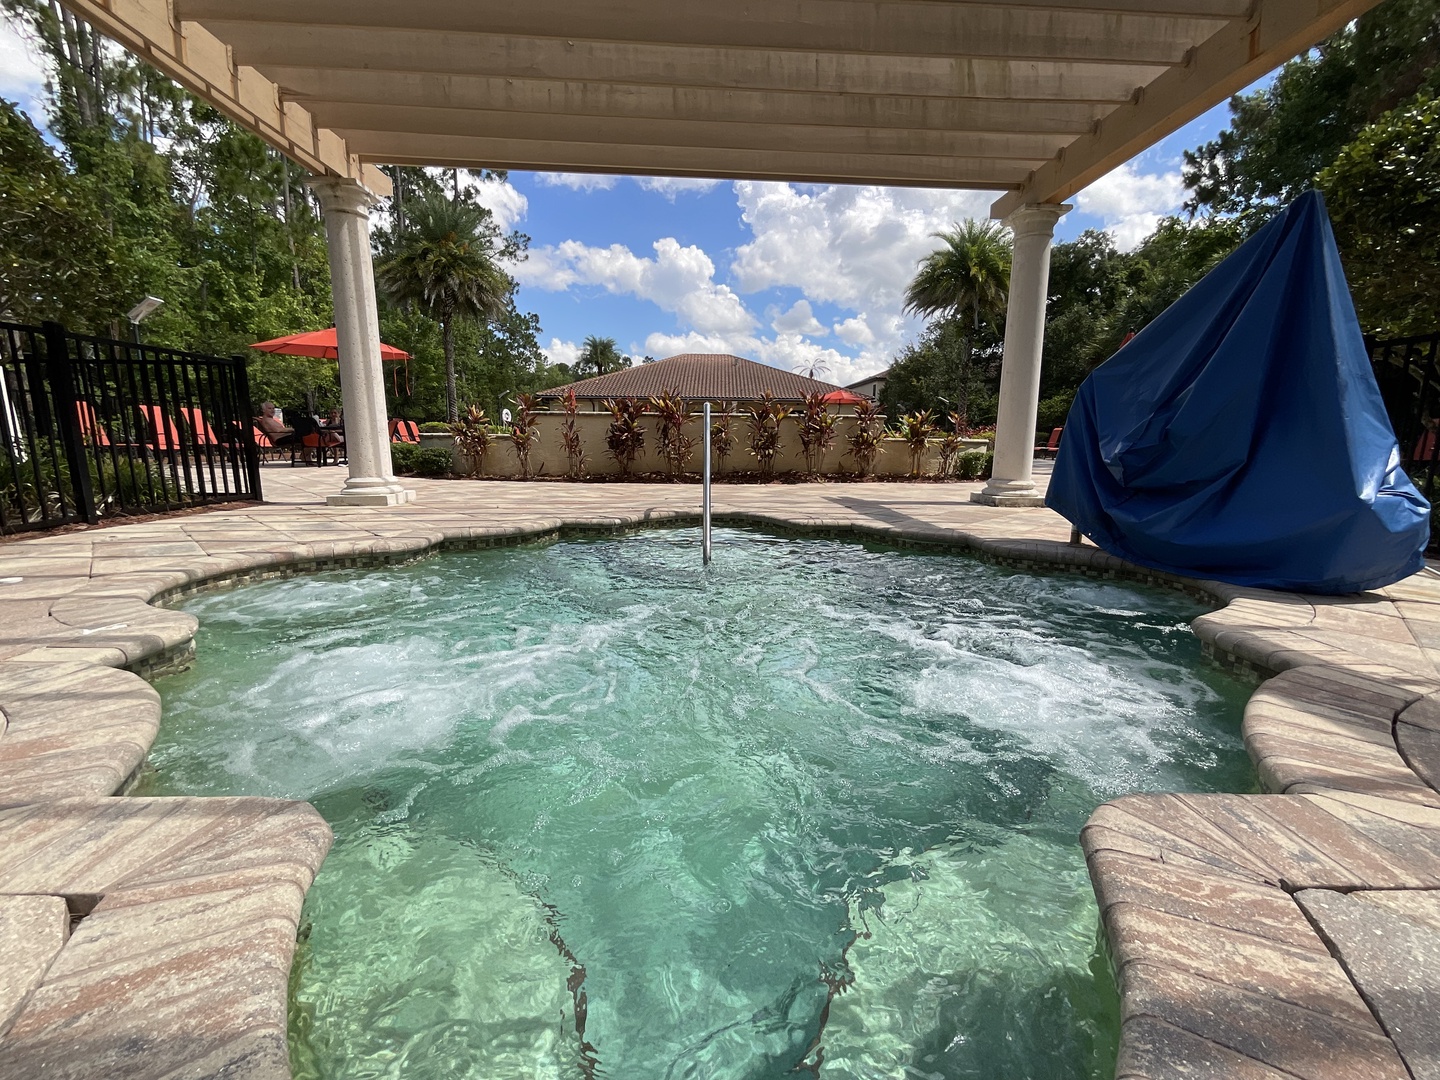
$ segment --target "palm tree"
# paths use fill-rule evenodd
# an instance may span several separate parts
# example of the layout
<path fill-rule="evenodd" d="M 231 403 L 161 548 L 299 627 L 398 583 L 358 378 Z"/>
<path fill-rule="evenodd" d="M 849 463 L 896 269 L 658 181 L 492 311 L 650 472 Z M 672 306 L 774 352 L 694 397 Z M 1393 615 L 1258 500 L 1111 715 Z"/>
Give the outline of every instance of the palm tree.
<path fill-rule="evenodd" d="M 1004 312 L 1008 297 L 1011 256 L 1010 242 L 1003 227 L 997 223 L 968 220 L 962 225 L 957 223 L 952 229 L 933 234 L 944 245 L 921 260 L 918 271 L 906 291 L 906 310 L 926 317 L 938 315 L 959 319 L 968 314 L 971 325 L 969 332 L 963 334 L 956 392 L 956 411 L 963 421 L 966 411 L 966 387 L 975 337 L 984 321 L 996 322 Z"/>
<path fill-rule="evenodd" d="M 574 366 L 576 371 L 592 370 L 598 376 L 630 366 L 629 359 L 619 352 L 617 342 L 612 338 L 600 338 L 592 335 L 586 337 L 580 353 Z"/>
<path fill-rule="evenodd" d="M 494 261 L 494 228 L 487 211 L 477 205 L 431 193 L 408 208 L 409 232 L 398 239 L 397 250 L 377 268 L 377 281 L 394 303 L 414 303 L 441 324 L 445 363 L 447 417 L 452 424 L 458 421 L 454 334 L 457 319 L 497 320 L 506 310 L 515 283 Z"/>

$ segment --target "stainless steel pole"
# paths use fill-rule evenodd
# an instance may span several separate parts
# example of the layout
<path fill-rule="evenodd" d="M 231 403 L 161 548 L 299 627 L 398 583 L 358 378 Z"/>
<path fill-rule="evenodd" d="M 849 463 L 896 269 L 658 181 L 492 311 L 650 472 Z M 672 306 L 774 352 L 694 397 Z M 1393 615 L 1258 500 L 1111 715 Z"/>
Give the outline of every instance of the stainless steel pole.
<path fill-rule="evenodd" d="M 702 520 L 702 565 L 709 565 L 711 557 L 711 404 L 707 400 L 703 408 L 703 437 Z"/>

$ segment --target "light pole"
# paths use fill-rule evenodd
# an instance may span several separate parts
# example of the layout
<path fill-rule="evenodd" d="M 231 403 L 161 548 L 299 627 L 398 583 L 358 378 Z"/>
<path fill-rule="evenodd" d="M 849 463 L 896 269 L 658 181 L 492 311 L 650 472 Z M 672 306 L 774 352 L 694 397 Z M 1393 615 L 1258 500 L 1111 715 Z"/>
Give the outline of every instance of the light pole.
<path fill-rule="evenodd" d="M 142 321 L 165 305 L 165 301 L 152 295 L 147 295 L 127 313 L 127 318 L 131 324 L 133 341 L 137 344 L 141 344 L 140 325 Z"/>

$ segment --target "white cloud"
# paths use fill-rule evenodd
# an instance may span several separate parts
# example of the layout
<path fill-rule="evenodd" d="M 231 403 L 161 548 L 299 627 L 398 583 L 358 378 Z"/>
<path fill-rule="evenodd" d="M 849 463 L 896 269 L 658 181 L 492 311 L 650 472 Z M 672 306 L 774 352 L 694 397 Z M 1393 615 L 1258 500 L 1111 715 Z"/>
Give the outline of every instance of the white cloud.
<path fill-rule="evenodd" d="M 590 173 L 541 172 L 536 174 L 537 182 L 544 186 L 561 187 L 584 191 L 605 190 L 611 189 L 618 183 L 619 177 L 607 174 Z"/>
<path fill-rule="evenodd" d="M 531 260 L 517 268 L 517 277 L 523 283 L 556 292 L 577 283 L 601 286 L 613 294 L 627 294 L 654 303 L 700 333 L 746 333 L 758 322 L 731 288 L 714 281 L 715 266 L 707 254 L 695 245 L 682 247 L 676 239 L 668 237 L 654 242 L 655 259 L 638 256 L 625 246 L 591 247 L 575 240 L 532 249 Z"/>
<path fill-rule="evenodd" d="M 44 124 L 42 93 L 48 74 L 46 63 L 38 49 L 21 32 L 21 23 L 10 15 L 0 15 L 0 96 L 18 103 L 38 126 Z"/>
<path fill-rule="evenodd" d="M 790 333 L 817 336 L 823 336 L 829 332 L 814 316 L 810 303 L 804 299 L 796 301 L 789 310 L 775 317 L 771 323 L 772 328 L 779 333 Z"/>
<path fill-rule="evenodd" d="M 502 181 L 492 179 L 483 181 L 475 176 L 464 182 L 464 186 L 475 195 L 476 201 L 490 211 L 498 227 L 504 232 L 510 232 L 524 220 L 528 212 L 528 199 L 524 194 L 512 186 L 508 180 Z"/>
<path fill-rule="evenodd" d="M 634 177 L 635 181 L 642 189 L 663 194 L 669 201 L 674 202 L 677 195 L 684 193 L 705 193 L 717 187 L 722 181 L 714 179 L 670 177 Z"/>
<path fill-rule="evenodd" d="M 1179 211 L 1185 198 L 1184 181 L 1178 171 L 1155 174 L 1140 173 L 1133 162 L 1124 164 L 1093 183 L 1074 198 L 1078 211 L 1100 218 L 1106 228 L 1114 235 L 1117 247 L 1125 251 L 1131 250 L 1152 232 L 1162 217 Z"/>
<path fill-rule="evenodd" d="M 903 294 L 921 258 L 935 247 L 932 234 L 968 217 L 986 218 L 993 193 L 947 190 L 846 186 L 800 186 L 783 183 L 744 181 L 733 184 L 744 219 L 754 238 L 737 249 L 730 271 L 742 294 L 777 287 L 797 287 L 811 303 L 832 303 L 857 313 L 857 318 L 842 321 L 835 330 L 849 345 L 862 347 L 873 356 L 860 358 L 879 371 L 917 323 L 903 316 Z"/>
<path fill-rule="evenodd" d="M 581 346 L 573 341 L 565 341 L 552 337 L 548 346 L 540 349 L 549 363 L 573 365 L 581 351 Z"/>

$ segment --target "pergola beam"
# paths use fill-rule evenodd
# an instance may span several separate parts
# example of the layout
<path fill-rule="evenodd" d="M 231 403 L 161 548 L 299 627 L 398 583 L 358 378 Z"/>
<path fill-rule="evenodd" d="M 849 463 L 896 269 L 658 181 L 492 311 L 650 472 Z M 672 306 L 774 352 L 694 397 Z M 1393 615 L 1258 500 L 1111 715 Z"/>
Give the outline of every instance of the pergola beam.
<path fill-rule="evenodd" d="M 992 215 L 1001 219 L 1027 203 L 1060 203 L 1285 61 L 1312 47 L 1373 6 L 1376 0 L 1256 0 L 1255 10 L 1249 21 L 1233 23 L 1191 53 L 1183 65 L 1171 69 L 1137 92 L 1134 99 L 1097 122 L 1093 131 L 1070 144 L 1032 174 L 1022 187 L 1003 196 L 992 206 Z"/>
<path fill-rule="evenodd" d="M 263 70 L 273 66 L 380 70 L 524 78 L 568 79 L 582 82 L 899 96 L 963 97 L 1094 102 L 1120 102 L 1165 71 L 1166 66 L 992 59 L 917 57 L 900 59 L 878 55 L 599 43 L 558 39 L 513 39 L 489 34 L 441 34 L 424 31 L 299 26 L 208 20 L 230 45 L 237 61 Z"/>
<path fill-rule="evenodd" d="M 704 0 L 586 0 L 585 4 L 566 0 L 468 0 L 409 0 L 400 6 L 388 0 L 312 0 L 301 5 L 287 0 L 174 0 L 178 18 L 202 21 L 233 42 L 228 26 L 241 23 L 274 27 L 277 33 L 324 30 L 342 25 L 351 31 L 386 36 L 399 28 L 409 33 L 507 39 L 520 49 L 528 41 L 556 41 L 575 51 L 589 44 L 707 47 L 823 55 L 833 53 L 904 57 L 956 57 L 1171 65 L 1222 27 L 1228 20 L 1143 13 L 1043 9 L 999 3 L 950 3 L 931 0 L 774 0 L 745 5 Z"/>
<path fill-rule="evenodd" d="M 363 164 L 334 132 L 316 125 L 307 110 L 297 102 L 284 101 L 275 84 L 252 67 L 236 63 L 227 45 L 202 25 L 175 21 L 165 0 L 65 0 L 65 5 L 79 17 L 148 62 L 316 174 L 355 178 L 380 195 L 390 193 L 390 181 L 378 168 Z"/>
<path fill-rule="evenodd" d="M 401 106 L 314 103 L 311 108 L 317 122 L 341 132 L 362 130 L 420 135 L 455 135 L 511 141 L 536 141 L 552 143 L 682 146 L 718 150 L 755 150 L 872 155 L 887 157 L 923 156 L 1045 161 L 1069 139 L 1065 134 L 904 130 L 637 119 L 606 117 L 537 116 L 494 111 Z M 353 149 L 365 157 L 375 157 L 367 136 L 348 138 Z"/>
<path fill-rule="evenodd" d="M 1109 108 L 1102 103 L 1009 101 L 991 98 L 925 97 L 790 92 L 781 94 L 755 90 L 652 86 L 618 83 L 593 84 L 572 80 L 512 78 L 348 69 L 267 66 L 266 72 L 281 88 L 282 96 L 318 111 L 340 104 L 389 105 L 564 116 L 888 129 L 892 130 L 1034 132 L 1073 134 L 1086 133 Z"/>
<path fill-rule="evenodd" d="M 709 148 L 665 145 L 561 142 L 345 129 L 340 132 L 368 159 L 390 163 L 547 171 L 602 172 L 643 175 L 855 184 L 860 183 L 936 186 L 936 176 L 957 178 L 946 186 L 992 190 L 1018 184 L 1037 162 L 931 155 L 886 156 L 882 155 Z"/>

